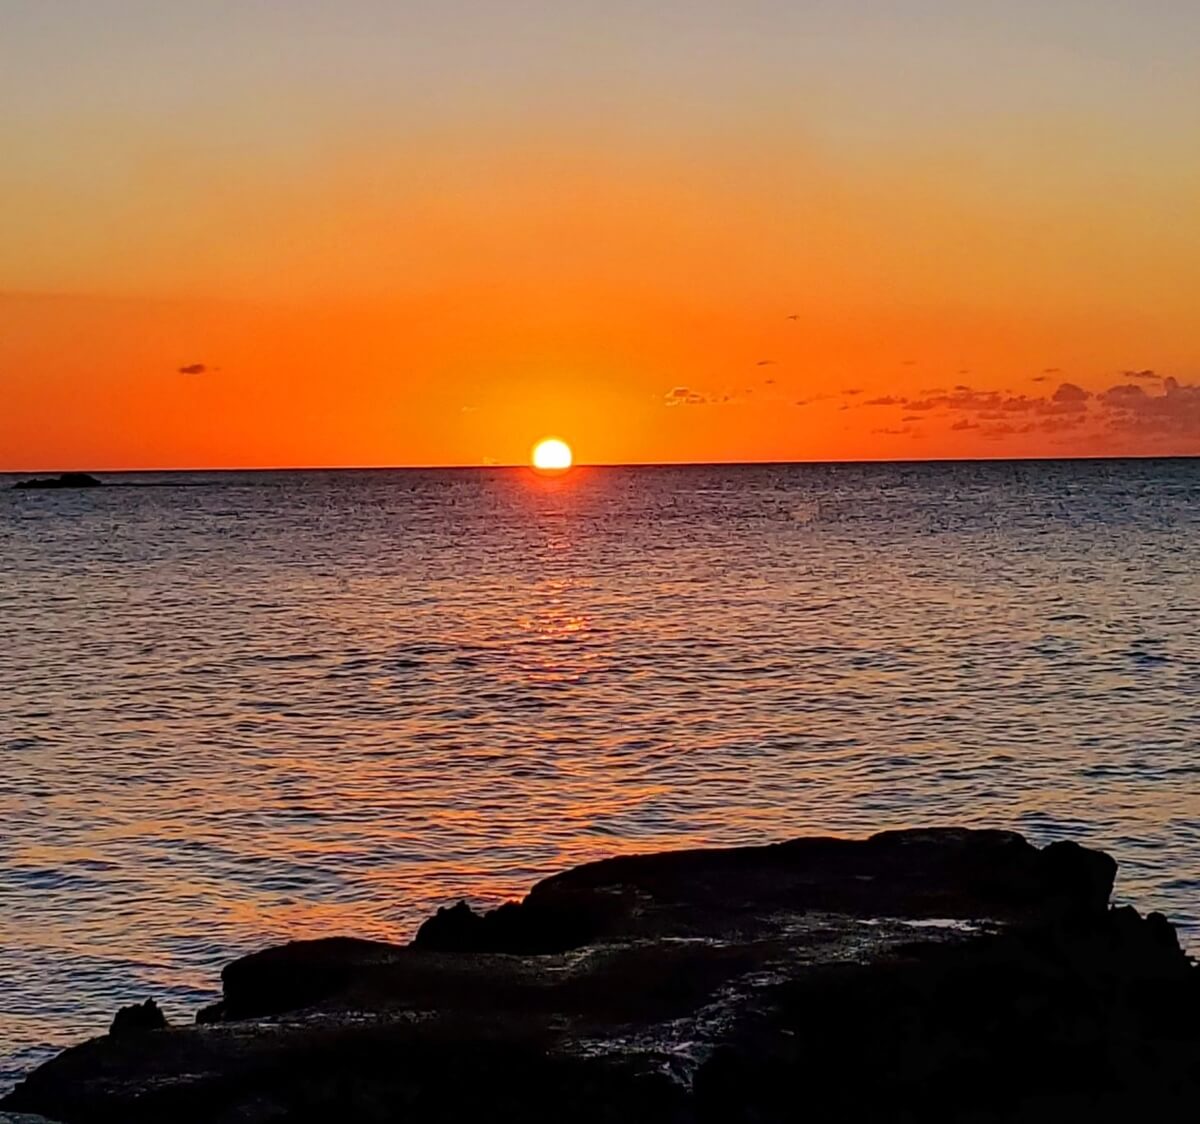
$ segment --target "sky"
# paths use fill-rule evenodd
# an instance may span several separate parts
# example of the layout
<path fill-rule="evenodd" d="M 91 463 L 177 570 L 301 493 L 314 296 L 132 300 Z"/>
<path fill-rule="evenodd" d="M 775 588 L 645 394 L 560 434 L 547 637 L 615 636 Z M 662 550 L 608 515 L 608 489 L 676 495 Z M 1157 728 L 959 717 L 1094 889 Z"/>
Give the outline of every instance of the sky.
<path fill-rule="evenodd" d="M 1200 5 L 1191 0 L 737 0 L 290 1 L 0 0 L 0 470 L 524 463 L 535 440 L 554 433 L 589 463 L 1200 454 Z"/>

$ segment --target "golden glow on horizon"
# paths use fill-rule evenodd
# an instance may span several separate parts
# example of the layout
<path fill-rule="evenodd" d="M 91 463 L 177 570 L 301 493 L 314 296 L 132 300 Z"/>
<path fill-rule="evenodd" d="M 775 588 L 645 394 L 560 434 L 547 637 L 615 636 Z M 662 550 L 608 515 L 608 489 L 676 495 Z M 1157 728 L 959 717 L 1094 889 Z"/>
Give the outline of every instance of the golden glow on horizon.
<path fill-rule="evenodd" d="M 562 440 L 555 438 L 545 438 L 534 447 L 531 458 L 533 466 L 541 471 L 564 471 L 570 468 L 573 462 L 573 456 L 570 447 Z"/>

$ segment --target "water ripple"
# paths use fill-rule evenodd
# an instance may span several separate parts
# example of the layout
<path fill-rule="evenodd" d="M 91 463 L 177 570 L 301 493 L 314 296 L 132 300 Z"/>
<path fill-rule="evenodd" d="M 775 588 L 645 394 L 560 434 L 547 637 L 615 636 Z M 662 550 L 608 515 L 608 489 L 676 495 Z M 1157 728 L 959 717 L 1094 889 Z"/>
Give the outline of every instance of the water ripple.
<path fill-rule="evenodd" d="M 404 940 L 424 913 L 461 895 L 491 903 L 566 865 L 614 852 L 947 822 L 1013 826 L 1035 839 L 1074 838 L 1117 855 L 1121 898 L 1178 918 L 1193 944 L 1200 938 L 1200 764 L 1193 701 L 1200 696 L 1200 467 L 1172 462 L 580 470 L 552 481 L 517 471 L 212 475 L 188 478 L 190 486 L 34 494 L 0 491 L 0 822 L 1 1084 L 60 1044 L 103 1029 L 117 1005 L 154 993 L 178 1019 L 212 998 L 225 960 L 277 940 L 338 932 Z"/>

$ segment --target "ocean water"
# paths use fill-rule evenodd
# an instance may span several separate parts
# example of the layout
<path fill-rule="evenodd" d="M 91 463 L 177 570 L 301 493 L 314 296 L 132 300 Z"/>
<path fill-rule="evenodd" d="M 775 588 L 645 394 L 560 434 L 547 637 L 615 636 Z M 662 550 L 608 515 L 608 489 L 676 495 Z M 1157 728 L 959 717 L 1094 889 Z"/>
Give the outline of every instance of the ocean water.
<path fill-rule="evenodd" d="M 1119 861 L 1118 898 L 1171 915 L 1193 948 L 1200 937 L 1200 461 L 1155 461 L 578 469 L 554 479 L 519 470 L 127 475 L 91 492 L 12 492 L 0 478 L 0 1084 L 62 1045 L 104 1030 L 118 1005 L 154 995 L 177 1020 L 216 997 L 223 962 L 276 941 L 338 933 L 406 940 L 424 914 L 460 897 L 491 904 L 570 864 L 619 852 L 951 823 L 1013 827 L 1039 842 L 1068 837 L 1109 850 Z"/>

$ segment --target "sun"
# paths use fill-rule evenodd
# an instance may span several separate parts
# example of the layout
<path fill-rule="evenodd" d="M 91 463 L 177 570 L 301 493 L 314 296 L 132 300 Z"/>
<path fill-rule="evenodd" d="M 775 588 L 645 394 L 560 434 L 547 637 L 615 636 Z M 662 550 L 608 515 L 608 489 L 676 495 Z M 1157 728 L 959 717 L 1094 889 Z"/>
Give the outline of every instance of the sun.
<path fill-rule="evenodd" d="M 535 468 L 544 471 L 565 471 L 571 467 L 573 460 L 572 452 L 569 446 L 563 441 L 557 438 L 547 438 L 540 441 L 534 448 L 532 452 L 532 463 Z"/>

